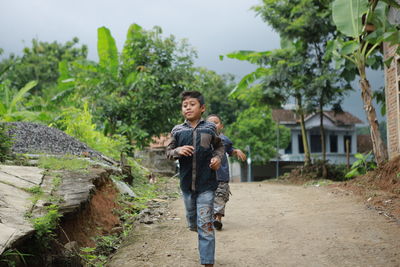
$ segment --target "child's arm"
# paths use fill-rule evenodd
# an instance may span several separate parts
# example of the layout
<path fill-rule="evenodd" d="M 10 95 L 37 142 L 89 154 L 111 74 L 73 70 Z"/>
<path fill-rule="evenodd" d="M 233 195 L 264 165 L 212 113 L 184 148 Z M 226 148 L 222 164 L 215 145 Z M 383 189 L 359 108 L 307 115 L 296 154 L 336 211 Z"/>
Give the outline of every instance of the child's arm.
<path fill-rule="evenodd" d="M 229 138 L 225 136 L 225 142 L 226 142 L 225 146 L 226 152 L 227 152 L 229 156 L 233 156 L 238 157 L 236 158 L 242 161 L 245 161 L 246 159 L 246 155 L 239 149 L 235 149 L 232 142 Z"/>
<path fill-rule="evenodd" d="M 166 150 L 166 154 L 167 158 L 171 160 L 175 160 L 179 158 L 180 156 L 178 152 L 179 150 L 176 145 L 177 143 L 174 134 L 172 133 L 170 138 L 168 142 L 168 144 Z"/>
<path fill-rule="evenodd" d="M 173 160 L 175 160 L 181 157 L 182 156 L 192 156 L 194 149 L 194 147 L 192 146 L 184 145 L 186 146 L 177 147 L 177 142 L 174 133 L 172 132 L 170 139 L 168 143 L 169 143 L 166 149 L 166 154 L 168 159 Z"/>
<path fill-rule="evenodd" d="M 218 170 L 221 164 L 222 159 L 225 152 L 224 146 L 221 140 L 221 138 L 216 135 L 214 137 L 213 135 L 212 144 L 214 149 L 213 153 L 213 157 L 211 160 L 210 164 L 210 168 L 214 170 Z"/>
<path fill-rule="evenodd" d="M 247 157 L 246 156 L 240 149 L 233 149 L 232 155 L 236 156 L 239 160 L 244 161 L 245 161 Z"/>

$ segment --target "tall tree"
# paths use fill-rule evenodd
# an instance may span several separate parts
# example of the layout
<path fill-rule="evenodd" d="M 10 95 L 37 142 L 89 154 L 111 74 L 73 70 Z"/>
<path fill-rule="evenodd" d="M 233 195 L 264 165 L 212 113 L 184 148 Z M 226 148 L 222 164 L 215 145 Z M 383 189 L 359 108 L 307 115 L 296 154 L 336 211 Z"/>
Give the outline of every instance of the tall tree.
<path fill-rule="evenodd" d="M 299 117 L 301 128 L 304 152 L 304 160 L 306 167 L 311 163 L 311 159 L 304 119 L 307 113 L 307 99 L 304 97 L 310 93 L 307 93 L 311 73 L 309 68 L 305 67 L 307 60 L 302 53 L 302 44 L 299 42 L 293 45 L 285 45 L 286 48 L 263 52 L 245 51 L 239 51 L 227 55 L 227 57 L 240 60 L 245 60 L 257 65 L 258 63 L 259 67 L 256 71 L 245 76 L 238 84 L 232 93 L 235 97 L 246 92 L 248 88 L 254 87 L 261 92 L 261 94 L 257 104 L 265 104 L 271 106 L 279 107 L 293 97 L 296 102 L 296 107 L 295 112 Z"/>
<path fill-rule="evenodd" d="M 333 53 L 336 57 L 337 67 L 345 70 L 349 65 L 356 68 L 360 78 L 361 96 L 364 104 L 364 108 L 369 122 L 371 139 L 373 144 L 373 150 L 378 166 L 386 161 L 388 157 L 388 153 L 381 136 L 375 109 L 372 103 L 373 95 L 370 84 L 367 78 L 366 67 L 378 68 L 382 65 L 383 61 L 378 49 L 384 41 L 388 41 L 394 44 L 400 44 L 400 37 L 397 29 L 388 22 L 388 4 L 392 5 L 396 7 L 400 7 L 396 0 L 335 0 L 332 8 L 333 19 L 339 31 L 343 33 L 345 37 L 338 39 L 331 43 Z"/>
<path fill-rule="evenodd" d="M 98 50 L 99 62 L 87 62 L 70 64 L 71 68 L 60 68 L 63 72 L 61 76 L 73 81 L 72 88 L 78 88 L 78 96 L 82 99 L 90 99 L 91 105 L 90 109 L 94 113 L 97 125 L 101 125 L 105 133 L 109 135 L 117 134 L 123 134 L 132 142 L 138 146 L 144 146 L 150 141 L 152 137 L 167 132 L 180 119 L 179 95 L 183 90 L 192 89 L 194 80 L 193 59 L 196 55 L 193 49 L 184 41 L 180 42 L 176 41 L 174 36 L 163 37 L 161 28 L 157 27 L 148 31 L 136 24 L 132 24 L 129 28 L 124 46 L 121 54 L 119 54 L 113 37 L 108 29 L 104 27 L 98 28 Z"/>
<path fill-rule="evenodd" d="M 308 68 L 307 73 L 307 90 L 306 96 L 318 100 L 318 104 L 314 106 L 314 110 L 320 114 L 322 151 L 324 162 L 326 158 L 325 138 L 325 134 L 323 122 L 323 108 L 327 106 L 340 103 L 340 97 L 343 92 L 343 88 L 346 83 L 337 73 L 330 63 L 330 58 L 326 56 L 327 45 L 330 40 L 334 39 L 337 34 L 330 15 L 330 5 L 333 0 L 263 0 L 262 4 L 252 7 L 256 12 L 260 16 L 279 33 L 284 42 L 296 42 L 301 43 L 301 49 L 296 51 L 302 55 L 300 62 L 304 62 L 303 68 Z M 326 175 L 326 168 L 324 168 L 324 175 Z M 345 75 L 352 76 L 351 72 Z"/>
<path fill-rule="evenodd" d="M 269 160 L 277 155 L 276 145 L 277 139 L 277 132 L 279 127 L 279 148 L 285 148 L 288 146 L 290 138 L 290 130 L 283 126 L 276 123 L 272 118 L 271 110 L 267 106 L 255 107 L 253 106 L 243 111 L 238 117 L 237 121 L 236 121 L 228 127 L 227 135 L 232 139 L 236 146 L 243 148 L 249 145 L 252 151 L 252 158 L 255 164 L 261 164 L 269 161 Z"/>

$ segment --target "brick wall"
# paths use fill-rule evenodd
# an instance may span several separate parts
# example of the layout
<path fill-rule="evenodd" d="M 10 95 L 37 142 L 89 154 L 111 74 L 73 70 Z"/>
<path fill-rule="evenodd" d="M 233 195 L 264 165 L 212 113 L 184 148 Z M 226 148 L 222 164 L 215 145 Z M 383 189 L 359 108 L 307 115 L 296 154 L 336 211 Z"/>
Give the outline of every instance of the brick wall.
<path fill-rule="evenodd" d="M 396 59 L 394 59 L 389 67 L 385 67 L 385 84 L 386 104 L 387 126 L 387 132 L 388 148 L 389 158 L 392 158 L 400 154 L 399 143 L 399 97 L 398 82 L 400 81 L 400 77 L 398 71 L 400 72 L 400 61 L 397 57 Z M 395 55 L 397 46 L 389 46 L 386 42 L 384 45 L 384 52 L 385 60 L 391 56 Z"/>

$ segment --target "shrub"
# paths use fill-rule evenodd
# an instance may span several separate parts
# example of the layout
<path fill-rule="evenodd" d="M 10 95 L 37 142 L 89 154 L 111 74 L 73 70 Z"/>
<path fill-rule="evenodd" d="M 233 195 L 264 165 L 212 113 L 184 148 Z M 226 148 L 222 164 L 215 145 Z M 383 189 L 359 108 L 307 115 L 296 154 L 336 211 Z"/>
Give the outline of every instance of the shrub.
<path fill-rule="evenodd" d="M 12 145 L 13 145 L 12 139 L 8 132 L 8 127 L 6 124 L 2 123 L 0 123 L 0 162 L 4 162 L 6 160 L 10 158 Z"/>
<path fill-rule="evenodd" d="M 96 130 L 96 125 L 92 123 L 92 116 L 89 111 L 87 103 L 86 103 L 83 110 L 78 109 L 74 108 L 70 108 L 63 112 L 61 116 L 61 120 L 57 123 L 57 127 L 59 128 L 68 134 L 87 144 L 90 147 L 108 156 L 118 159 L 121 151 L 128 149 L 128 142 L 126 138 L 122 136 L 116 135 L 109 137 L 105 136 L 102 132 Z"/>
<path fill-rule="evenodd" d="M 373 158 L 371 154 L 371 150 L 369 153 L 365 154 L 358 153 L 354 156 L 358 159 L 352 165 L 350 170 L 345 176 L 345 178 L 350 179 L 356 176 L 362 175 L 371 170 L 375 169 L 377 166 L 375 162 L 374 163 Z"/>

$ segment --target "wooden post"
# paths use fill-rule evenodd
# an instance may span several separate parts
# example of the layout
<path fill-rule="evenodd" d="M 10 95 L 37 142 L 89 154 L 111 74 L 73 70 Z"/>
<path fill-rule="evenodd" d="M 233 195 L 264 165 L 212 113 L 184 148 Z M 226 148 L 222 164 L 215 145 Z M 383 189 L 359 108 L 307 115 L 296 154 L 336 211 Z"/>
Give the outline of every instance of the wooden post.
<path fill-rule="evenodd" d="M 345 142 L 346 150 L 346 167 L 348 171 L 350 168 L 350 141 L 348 138 Z"/>

